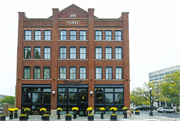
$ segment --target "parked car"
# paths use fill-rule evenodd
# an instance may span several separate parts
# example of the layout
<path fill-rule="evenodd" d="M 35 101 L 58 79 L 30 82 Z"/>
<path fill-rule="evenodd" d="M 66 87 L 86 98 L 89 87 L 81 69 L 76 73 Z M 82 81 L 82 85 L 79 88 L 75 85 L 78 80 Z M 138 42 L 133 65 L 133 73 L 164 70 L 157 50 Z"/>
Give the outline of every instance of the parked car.
<path fill-rule="evenodd" d="M 167 112 L 176 113 L 177 112 L 175 108 L 174 110 L 173 107 L 159 107 L 157 110 L 157 112 L 163 112 L 163 113 Z"/>
<path fill-rule="evenodd" d="M 150 106 L 141 106 L 140 105 L 139 110 L 150 110 Z"/>

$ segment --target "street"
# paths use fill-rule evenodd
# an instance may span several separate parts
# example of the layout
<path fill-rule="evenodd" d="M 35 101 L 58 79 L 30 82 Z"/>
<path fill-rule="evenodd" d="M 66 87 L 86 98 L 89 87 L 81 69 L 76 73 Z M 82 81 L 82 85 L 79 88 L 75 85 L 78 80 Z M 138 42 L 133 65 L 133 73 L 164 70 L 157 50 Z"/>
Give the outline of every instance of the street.
<path fill-rule="evenodd" d="M 153 115 L 156 116 L 161 116 L 171 118 L 180 118 L 180 114 L 178 113 L 158 113 L 157 111 L 153 111 Z M 140 111 L 141 114 L 144 114 L 149 115 L 149 111 Z"/>

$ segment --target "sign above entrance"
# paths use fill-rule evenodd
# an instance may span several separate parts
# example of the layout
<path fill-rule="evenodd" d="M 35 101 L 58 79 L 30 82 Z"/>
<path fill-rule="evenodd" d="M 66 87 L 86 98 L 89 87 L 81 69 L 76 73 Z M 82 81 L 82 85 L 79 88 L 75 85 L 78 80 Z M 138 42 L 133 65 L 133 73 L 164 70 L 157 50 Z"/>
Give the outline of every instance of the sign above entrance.
<path fill-rule="evenodd" d="M 67 84 L 79 84 L 83 81 L 72 81 L 64 80 L 63 82 Z"/>
<path fill-rule="evenodd" d="M 67 21 L 68 26 L 69 25 L 73 24 L 71 25 L 75 25 L 79 24 L 79 21 Z"/>

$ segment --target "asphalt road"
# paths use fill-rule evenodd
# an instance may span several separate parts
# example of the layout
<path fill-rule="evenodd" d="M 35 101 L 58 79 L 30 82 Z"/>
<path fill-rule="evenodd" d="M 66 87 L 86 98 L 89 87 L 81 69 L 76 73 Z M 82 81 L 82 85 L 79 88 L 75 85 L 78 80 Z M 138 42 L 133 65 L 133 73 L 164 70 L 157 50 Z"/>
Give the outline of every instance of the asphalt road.
<path fill-rule="evenodd" d="M 153 115 L 156 116 L 161 116 L 171 118 L 180 118 L 180 114 L 178 113 L 158 113 L 157 111 L 153 111 Z M 149 111 L 140 111 L 141 114 L 144 114 L 149 115 Z"/>

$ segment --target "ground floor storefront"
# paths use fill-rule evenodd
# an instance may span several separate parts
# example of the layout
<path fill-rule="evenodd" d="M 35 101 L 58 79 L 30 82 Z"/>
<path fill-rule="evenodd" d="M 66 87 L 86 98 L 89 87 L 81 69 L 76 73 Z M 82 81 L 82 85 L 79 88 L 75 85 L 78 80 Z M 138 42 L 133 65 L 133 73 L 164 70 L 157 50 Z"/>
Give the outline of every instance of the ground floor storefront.
<path fill-rule="evenodd" d="M 40 113 L 39 109 L 43 107 L 47 109 L 48 113 L 52 114 L 51 113 L 51 110 L 55 110 L 56 109 L 52 109 L 52 102 L 54 98 L 55 97 L 56 97 L 57 103 L 57 108 L 61 108 L 64 110 L 60 113 L 62 114 L 71 113 L 72 115 L 72 107 L 78 107 L 79 111 L 77 112 L 79 116 L 83 116 L 87 115 L 87 111 L 86 110 L 91 103 L 95 104 L 94 105 L 94 113 L 96 114 L 100 113 L 99 107 L 104 107 L 105 109 L 105 114 L 107 114 L 111 113 L 110 108 L 113 107 L 117 107 L 118 111 L 115 113 L 122 113 L 122 109 L 124 106 L 124 101 L 125 103 L 124 96 L 124 85 L 116 85 L 110 84 L 104 85 L 106 84 L 100 84 L 94 85 L 94 90 L 89 90 L 88 84 L 58 84 L 57 87 L 57 91 L 55 91 L 53 95 L 50 83 L 49 85 L 45 84 L 33 84 L 29 85 L 27 84 L 21 86 L 22 90 L 21 101 L 21 112 L 23 112 L 23 109 L 27 107 L 31 109 L 30 114 L 33 115 L 39 115 Z M 94 100 L 90 100 L 91 97 Z"/>

